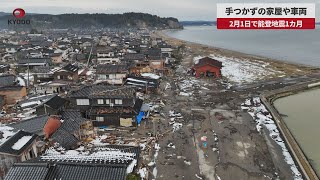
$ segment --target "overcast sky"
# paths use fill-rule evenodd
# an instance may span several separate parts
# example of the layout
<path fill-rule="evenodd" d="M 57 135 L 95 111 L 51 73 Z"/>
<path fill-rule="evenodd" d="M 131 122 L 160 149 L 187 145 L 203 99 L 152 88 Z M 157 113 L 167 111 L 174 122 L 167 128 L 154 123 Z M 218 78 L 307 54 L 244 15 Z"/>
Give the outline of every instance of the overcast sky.
<path fill-rule="evenodd" d="M 11 12 L 16 8 L 24 8 L 27 13 L 45 13 L 52 14 L 75 13 L 112 13 L 135 12 L 142 12 L 154 14 L 165 17 L 175 17 L 181 20 L 215 20 L 216 16 L 216 3 L 220 3 L 235 2 L 239 3 L 250 2 L 269 2 L 288 3 L 292 2 L 307 3 L 316 3 L 316 10 L 320 8 L 320 0 L 0 0 L 0 11 Z M 320 10 L 316 11 L 317 21 L 319 21 L 320 14 Z"/>

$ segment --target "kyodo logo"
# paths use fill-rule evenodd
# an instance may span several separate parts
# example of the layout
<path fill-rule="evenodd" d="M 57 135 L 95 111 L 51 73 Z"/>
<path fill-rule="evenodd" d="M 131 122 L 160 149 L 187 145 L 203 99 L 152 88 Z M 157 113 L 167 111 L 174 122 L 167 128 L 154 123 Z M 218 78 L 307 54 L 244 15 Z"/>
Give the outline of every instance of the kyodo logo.
<path fill-rule="evenodd" d="M 13 11 L 13 16 L 17 18 L 17 19 L 22 18 L 25 16 L 25 12 L 24 9 L 20 8 L 18 8 Z"/>
<path fill-rule="evenodd" d="M 32 21 L 25 19 L 21 19 L 25 17 L 26 13 L 24 9 L 20 8 L 16 8 L 15 11 L 14 9 L 12 15 L 16 18 L 14 19 L 9 19 L 8 21 L 8 25 L 18 25 L 22 24 L 20 25 L 30 24 L 31 22 Z"/>

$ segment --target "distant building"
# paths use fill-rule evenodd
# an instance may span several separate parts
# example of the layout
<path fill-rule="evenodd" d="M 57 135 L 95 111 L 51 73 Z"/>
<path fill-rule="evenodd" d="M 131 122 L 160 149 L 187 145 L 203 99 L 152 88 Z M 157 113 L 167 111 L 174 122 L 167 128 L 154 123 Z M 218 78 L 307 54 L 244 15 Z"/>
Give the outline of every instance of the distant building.
<path fill-rule="evenodd" d="M 95 78 L 99 81 L 104 81 L 110 83 L 108 84 L 113 84 L 122 85 L 124 81 L 124 79 L 129 73 L 129 69 L 127 65 L 111 65 L 108 64 L 104 65 L 99 65 L 97 68 L 96 75 L 97 77 Z"/>
<path fill-rule="evenodd" d="M 20 86 L 16 81 L 16 76 L 12 75 L 4 75 L 0 76 L 0 95 L 4 97 L 4 103 L 8 105 L 13 105 L 27 95 L 27 91 L 25 86 Z"/>
<path fill-rule="evenodd" d="M 34 84 L 36 84 L 52 81 L 54 79 L 53 74 L 53 72 L 51 72 L 51 68 L 48 66 L 37 66 L 35 67 L 34 67 L 32 72 L 34 79 Z"/>
<path fill-rule="evenodd" d="M 222 62 L 213 59 L 208 57 L 204 57 L 206 58 L 199 59 L 197 64 L 194 65 L 193 68 L 192 67 L 193 72 L 197 78 L 204 77 L 210 77 L 219 78 L 222 76 L 221 71 L 222 66 Z"/>
<path fill-rule="evenodd" d="M 24 59 L 18 60 L 16 66 L 19 68 L 28 68 L 28 66 L 31 70 L 32 69 L 36 66 L 50 66 L 52 65 L 52 61 L 51 59 L 41 58 L 34 58 L 32 59 Z"/>
<path fill-rule="evenodd" d="M 54 54 L 50 54 L 51 59 L 54 64 L 61 64 L 63 61 L 62 53 L 52 53 Z"/>
<path fill-rule="evenodd" d="M 75 65 L 71 64 L 69 64 L 65 66 L 61 69 L 55 72 L 54 73 L 54 80 L 63 81 L 73 81 L 75 82 L 79 80 L 78 73 L 79 67 Z"/>

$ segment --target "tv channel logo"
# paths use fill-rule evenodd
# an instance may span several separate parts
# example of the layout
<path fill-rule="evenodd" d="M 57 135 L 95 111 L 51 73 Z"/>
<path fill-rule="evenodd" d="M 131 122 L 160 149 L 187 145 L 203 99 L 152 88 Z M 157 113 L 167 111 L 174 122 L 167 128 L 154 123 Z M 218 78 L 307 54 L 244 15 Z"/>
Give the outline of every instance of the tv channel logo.
<path fill-rule="evenodd" d="M 26 16 L 26 13 L 24 9 L 20 8 L 17 8 L 13 10 L 12 15 L 16 18 L 14 19 L 8 19 L 8 25 L 27 25 L 31 24 L 31 20 L 23 18 Z"/>

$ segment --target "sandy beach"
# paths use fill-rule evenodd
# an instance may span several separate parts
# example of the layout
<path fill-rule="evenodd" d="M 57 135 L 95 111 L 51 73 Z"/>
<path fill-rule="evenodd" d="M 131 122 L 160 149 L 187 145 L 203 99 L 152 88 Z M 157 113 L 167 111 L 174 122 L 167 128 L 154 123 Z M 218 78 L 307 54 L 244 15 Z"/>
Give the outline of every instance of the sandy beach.
<path fill-rule="evenodd" d="M 287 62 L 269 58 L 248 54 L 216 47 L 209 46 L 191 42 L 189 42 L 171 37 L 167 35 L 162 31 L 157 31 L 152 34 L 155 37 L 160 37 L 170 44 L 170 45 L 177 46 L 185 45 L 188 51 L 184 60 L 182 63 L 190 67 L 192 66 L 193 62 L 193 58 L 197 56 L 209 56 L 213 55 L 220 56 L 228 58 L 235 58 L 242 61 L 250 63 L 250 62 L 264 64 L 268 63 L 264 68 L 269 68 L 273 70 L 278 73 L 273 74 L 272 76 L 268 76 L 267 78 L 272 78 L 288 76 L 298 76 L 315 73 L 319 72 L 319 68 L 315 67 L 311 67 L 306 65 L 289 63 Z"/>

